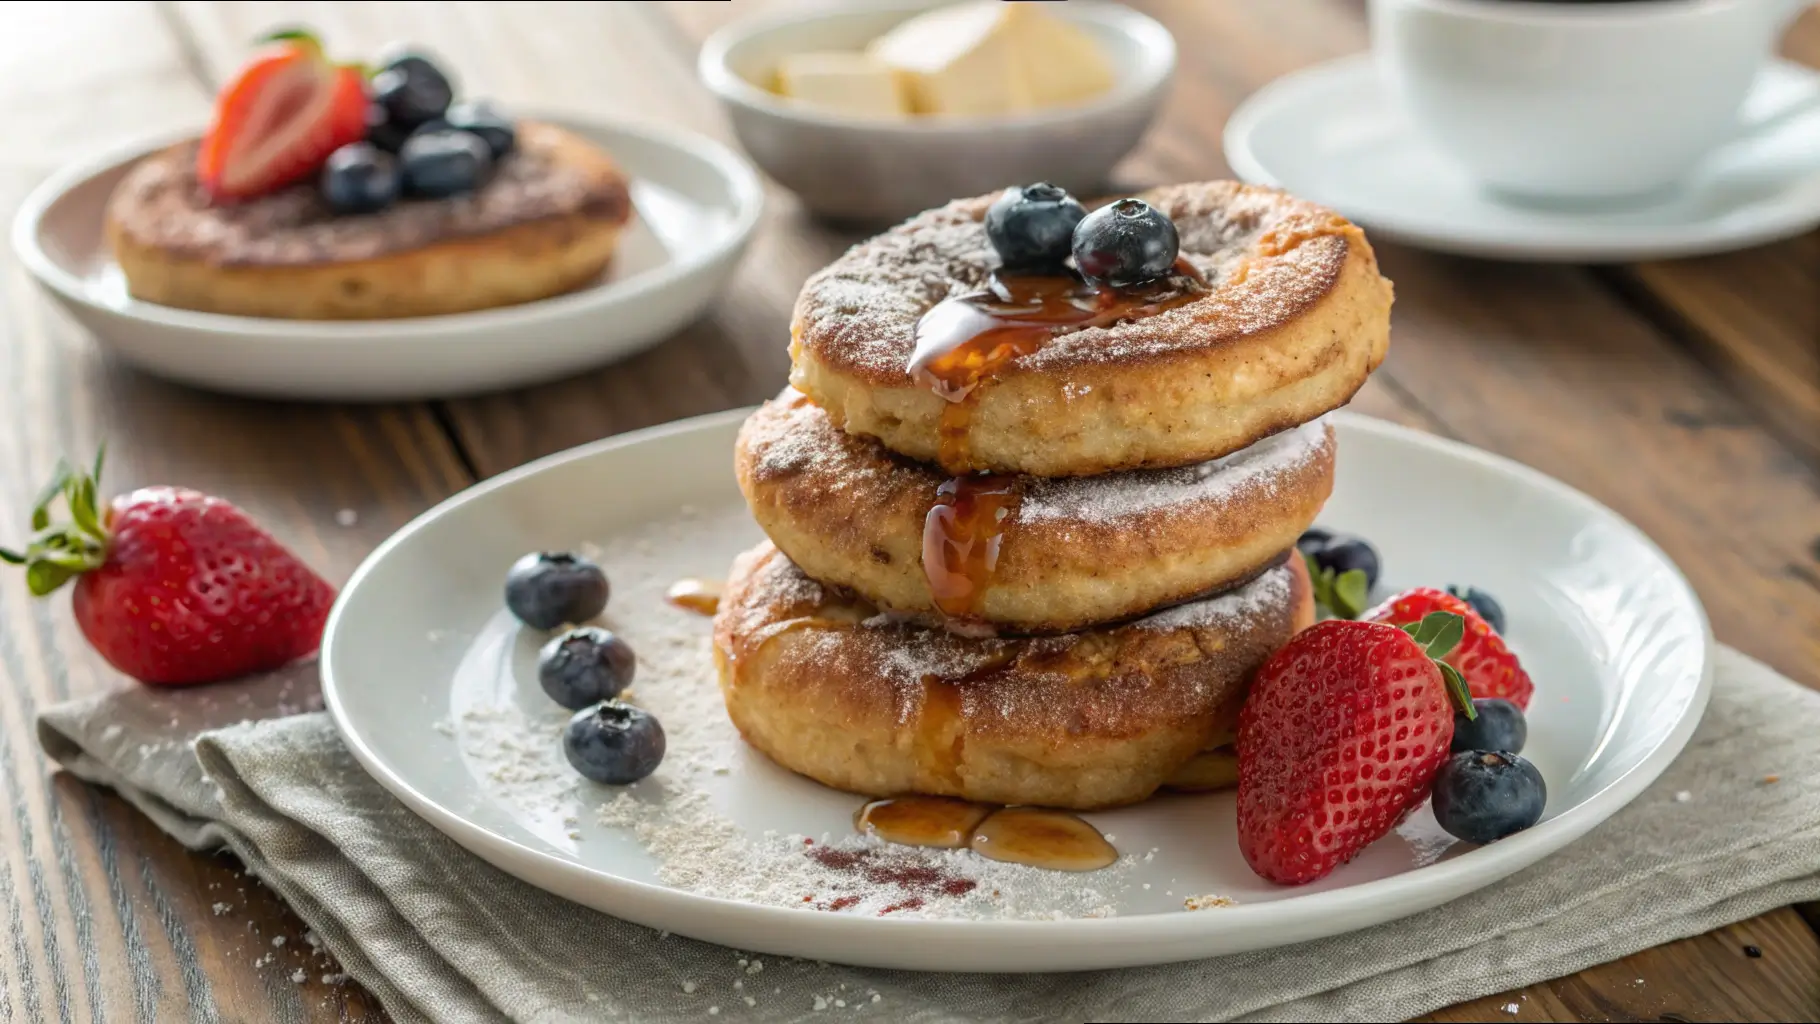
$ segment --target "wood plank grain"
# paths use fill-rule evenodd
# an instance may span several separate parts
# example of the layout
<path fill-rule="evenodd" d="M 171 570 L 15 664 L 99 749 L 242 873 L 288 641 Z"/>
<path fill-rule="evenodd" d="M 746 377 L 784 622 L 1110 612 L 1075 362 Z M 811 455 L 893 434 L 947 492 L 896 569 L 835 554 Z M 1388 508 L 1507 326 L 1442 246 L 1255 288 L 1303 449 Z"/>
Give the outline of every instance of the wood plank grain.
<path fill-rule="evenodd" d="M 330 969 L 309 957 L 299 923 L 267 890 L 239 874 L 230 858 L 190 855 L 116 797 L 50 773 L 33 739 L 32 714 L 50 703 L 121 684 L 85 645 L 68 614 L 67 599 L 31 601 L 16 573 L 0 574 L 0 794 L 12 811 L 0 816 L 0 911 L 10 934 L 0 945 L 0 1018 L 39 1020 L 377 1020 L 361 994 L 320 979 Z M 109 488 L 168 482 L 195 486 L 234 498 L 334 580 L 344 577 L 372 545 L 417 511 L 468 482 L 456 457 L 425 407 L 345 409 L 255 403 L 204 395 L 142 377 L 109 358 L 43 298 L 10 256 L 0 266 L 0 402 L 12 424 L 0 437 L 0 536 L 15 540 L 27 528 L 23 512 L 57 456 L 86 454 L 104 437 L 110 444 Z M 0 157 L 0 212 L 9 217 L 27 190 L 56 166 L 130 135 L 201 120 L 208 101 L 164 15 L 151 3 L 0 7 L 0 36 L 34 42 L 0 49 L 0 101 L 15 139 Z M 290 983 L 291 971 L 309 965 L 307 984 Z M 277 933 L 290 938 L 283 950 L 269 944 Z M 359 521 L 338 526 L 343 508 Z"/>
<path fill-rule="evenodd" d="M 1438 1022 L 1511 1021 L 1768 1021 L 1813 1019 L 1811 1008 L 1820 1003 L 1820 955 L 1801 917 L 1786 907 L 1757 918 L 1669 944 L 1551 982 L 1458 1005 L 1417 1019 Z M 1801 997 L 1794 1003 L 1781 996 L 1787 992 Z"/>

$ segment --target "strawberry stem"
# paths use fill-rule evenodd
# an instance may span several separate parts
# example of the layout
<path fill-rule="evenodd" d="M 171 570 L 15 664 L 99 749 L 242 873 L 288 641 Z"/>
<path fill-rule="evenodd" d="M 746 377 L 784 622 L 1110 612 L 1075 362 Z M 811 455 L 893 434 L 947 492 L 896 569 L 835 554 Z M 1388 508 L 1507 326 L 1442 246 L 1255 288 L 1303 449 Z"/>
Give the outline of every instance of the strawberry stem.
<path fill-rule="evenodd" d="M 1471 720 L 1477 718 L 1469 686 L 1456 668 L 1442 659 L 1454 650 L 1464 638 L 1465 624 L 1463 617 L 1452 612 L 1436 611 L 1430 613 L 1417 622 L 1404 624 L 1398 627 L 1411 636 L 1436 664 L 1442 675 L 1444 684 L 1456 706 Z"/>
<path fill-rule="evenodd" d="M 60 460 L 47 487 L 41 493 L 31 512 L 32 537 L 22 552 L 0 547 L 0 562 L 25 566 L 28 588 L 34 596 L 47 595 L 78 574 L 100 567 L 106 560 L 108 536 L 99 514 L 97 483 L 104 461 L 104 449 L 96 455 L 93 474 L 75 469 L 65 460 Z M 53 523 L 50 508 L 61 495 L 70 515 L 70 523 Z"/>
<path fill-rule="evenodd" d="M 287 27 L 270 31 L 255 38 L 255 43 L 262 45 L 278 43 L 287 43 L 296 45 L 313 53 L 321 54 L 322 48 L 320 40 L 313 32 L 301 27 Z"/>
<path fill-rule="evenodd" d="M 310 30 L 300 27 L 288 27 L 264 33 L 254 39 L 256 45 L 286 44 L 294 47 L 319 60 L 326 60 L 326 54 L 320 38 Z M 363 62 L 335 62 L 333 67 L 355 70 L 362 79 L 370 78 L 376 70 Z"/>

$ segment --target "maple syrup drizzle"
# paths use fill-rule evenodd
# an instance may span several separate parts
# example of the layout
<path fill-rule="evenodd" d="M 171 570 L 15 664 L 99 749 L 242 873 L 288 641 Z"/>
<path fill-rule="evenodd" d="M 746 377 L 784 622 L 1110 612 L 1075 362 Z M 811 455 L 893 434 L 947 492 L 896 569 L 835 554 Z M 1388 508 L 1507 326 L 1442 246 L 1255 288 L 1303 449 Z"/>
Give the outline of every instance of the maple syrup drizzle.
<path fill-rule="evenodd" d="M 723 585 L 719 582 L 691 577 L 676 581 L 666 592 L 665 600 L 673 606 L 705 616 L 711 616 L 717 613 Z"/>
<path fill-rule="evenodd" d="M 946 401 L 939 423 L 938 463 L 956 476 L 942 484 L 924 522 L 923 566 L 936 606 L 948 617 L 964 620 L 977 617 L 979 597 L 990 583 L 1003 540 L 1003 526 L 1015 509 L 1019 496 L 1012 477 L 966 475 L 974 466 L 967 438 L 978 388 L 1008 361 L 1037 351 L 1063 328 L 1102 327 L 1163 312 L 1198 298 L 1207 291 L 1205 278 L 1185 259 L 1178 259 L 1173 276 L 1152 283 L 1122 290 L 1096 288 L 1072 274 L 991 276 L 986 291 L 945 299 L 919 319 L 909 372 Z"/>
<path fill-rule="evenodd" d="M 1039 350 L 1062 329 L 1104 327 L 1165 312 L 1204 295 L 1208 282 L 1186 258 L 1177 260 L 1172 274 L 1157 281 L 1125 289 L 1098 288 L 1071 274 L 992 274 L 984 291 L 945 299 L 921 316 L 915 330 L 915 345 L 908 369 L 913 378 L 928 386 L 948 403 L 941 418 L 938 462 L 952 474 L 974 469 L 967 441 L 974 392 L 1006 362 Z"/>
<path fill-rule="evenodd" d="M 856 828 L 887 842 L 903 845 L 954 849 L 969 848 L 985 858 L 1058 871 L 1092 871 L 1115 863 L 1119 853 L 1094 826 L 1072 813 L 1036 807 L 1000 808 L 947 797 L 912 795 L 869 802 L 855 814 Z"/>
<path fill-rule="evenodd" d="M 1006 475 L 955 476 L 941 484 L 924 523 L 922 558 L 925 576 L 937 608 L 953 619 L 975 618 L 981 596 L 993 577 L 1004 538 L 1004 525 L 1018 504 L 1019 492 L 1015 479 Z"/>

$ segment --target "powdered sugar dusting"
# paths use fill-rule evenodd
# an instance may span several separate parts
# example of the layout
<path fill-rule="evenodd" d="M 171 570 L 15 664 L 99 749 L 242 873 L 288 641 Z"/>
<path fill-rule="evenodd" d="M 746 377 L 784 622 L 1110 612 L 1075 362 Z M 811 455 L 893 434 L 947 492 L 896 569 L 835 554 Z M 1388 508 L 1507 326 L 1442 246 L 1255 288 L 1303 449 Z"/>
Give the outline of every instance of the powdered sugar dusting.
<path fill-rule="evenodd" d="M 804 572 L 767 543 L 744 565 L 728 588 L 728 613 L 745 616 L 742 626 L 788 637 L 765 650 L 775 671 L 821 681 L 822 689 L 809 699 L 837 701 L 860 715 L 893 714 L 899 725 L 919 720 L 931 695 L 931 680 L 952 683 L 958 722 L 977 735 L 1089 736 L 1096 727 L 1136 730 L 1164 727 L 1212 713 L 1234 694 L 1247 672 L 1287 638 L 1293 619 L 1291 569 L 1280 564 L 1228 594 L 1183 605 L 1132 623 L 1050 636 L 968 638 L 875 615 L 868 604 L 830 592 L 820 605 L 759 605 L 753 595 L 789 592 Z M 742 658 L 760 647 L 741 644 Z"/>
<path fill-rule="evenodd" d="M 1251 490 L 1274 492 L 1281 480 L 1320 457 L 1332 445 L 1325 417 L 1265 439 L 1235 453 L 1194 466 L 1085 477 L 1034 481 L 1019 507 L 1019 520 L 1028 523 L 1061 520 L 1107 523 L 1205 503 L 1229 503 Z"/>
<path fill-rule="evenodd" d="M 1333 452 L 1334 439 L 1324 416 L 1217 459 L 1188 467 L 1132 471 L 1073 478 L 1029 478 L 1012 520 L 1021 524 L 1092 525 L 1118 529 L 1140 529 L 1145 518 L 1177 511 L 1202 511 L 1240 504 L 1245 498 L 1270 498 Z M 787 389 L 747 421 L 740 438 L 742 453 L 757 481 L 796 481 L 818 497 L 850 491 L 868 501 L 895 508 L 898 496 L 907 490 L 926 502 L 948 476 L 935 468 L 897 456 L 876 441 L 849 434 L 829 420 L 828 414 L 795 389 Z"/>
<path fill-rule="evenodd" d="M 1265 572 L 1246 585 L 1213 598 L 1179 605 L 1138 620 L 1137 626 L 1144 629 L 1161 630 L 1204 627 L 1220 622 L 1237 622 L 1249 620 L 1286 608 L 1291 600 L 1292 578 L 1289 569 L 1278 567 Z"/>
<path fill-rule="evenodd" d="M 537 636 L 500 619 L 474 643 L 457 674 L 449 720 L 459 749 L 484 797 L 556 848 L 588 858 L 591 845 L 635 842 L 650 857 L 650 880 L 689 892 L 768 905 L 853 915 L 1037 919 L 1110 916 L 1139 859 L 1127 856 L 1105 870 L 1075 875 L 985 860 L 965 851 L 936 851 L 894 846 L 852 833 L 843 823 L 861 801 L 792 775 L 746 747 L 724 713 L 713 663 L 709 619 L 667 605 L 662 594 L 677 578 L 718 574 L 757 534 L 742 504 L 679 515 L 615 537 L 588 553 L 608 569 L 614 595 L 602 622 L 630 642 L 640 661 L 628 699 L 650 710 L 666 728 L 668 752 L 656 774 L 632 786 L 616 789 L 583 781 L 566 763 L 559 737 L 569 714 L 543 697 L 533 677 Z M 771 577 L 764 599 L 813 608 L 826 598 L 822 588 L 797 572 Z M 753 792 L 762 790 L 771 808 L 754 810 Z"/>
<path fill-rule="evenodd" d="M 1271 189 L 1226 182 L 1206 182 L 1155 189 L 1144 197 L 1172 218 L 1181 237 L 1182 253 L 1215 287 L 1206 298 L 1151 317 L 1060 334 L 1039 351 L 1015 360 L 1013 366 L 1045 369 L 1148 357 L 1212 344 L 1286 323 L 1332 288 L 1350 251 L 1347 226 L 1325 209 Z M 980 221 L 994 195 L 956 201 L 920 215 L 855 247 L 807 281 L 797 303 L 794 320 L 803 344 L 832 365 L 886 386 L 906 386 L 916 320 L 942 299 L 979 290 L 997 264 Z M 1273 231 L 1307 241 L 1264 259 L 1255 259 L 1261 238 Z"/>

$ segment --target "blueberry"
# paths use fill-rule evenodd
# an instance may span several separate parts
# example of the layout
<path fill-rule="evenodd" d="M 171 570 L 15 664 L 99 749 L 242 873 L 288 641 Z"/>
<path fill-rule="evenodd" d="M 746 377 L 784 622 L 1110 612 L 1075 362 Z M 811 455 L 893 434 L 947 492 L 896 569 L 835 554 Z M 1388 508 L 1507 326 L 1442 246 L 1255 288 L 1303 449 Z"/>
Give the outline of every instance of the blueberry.
<path fill-rule="evenodd" d="M 1449 585 L 1448 592 L 1466 603 L 1497 633 L 1502 635 L 1506 627 L 1506 617 L 1501 605 L 1492 595 L 1475 587 L 1469 586 L 1463 589 L 1457 586 Z"/>
<path fill-rule="evenodd" d="M 567 623 L 579 623 L 598 615 L 608 603 L 609 587 L 605 574 L 596 563 L 575 554 L 539 552 L 521 556 L 510 569 L 505 584 L 505 602 L 512 613 L 527 625 L 540 629 L 552 629 Z"/>
<path fill-rule="evenodd" d="M 1029 271 L 1058 270 L 1070 254 L 1075 228 L 1087 214 L 1084 206 L 1063 189 L 1045 182 L 1007 189 L 986 211 L 984 225 L 989 240 L 1007 269 Z"/>
<path fill-rule="evenodd" d="M 392 204 L 399 195 L 401 184 L 398 162 L 394 156 L 367 142 L 359 142 L 342 146 L 331 153 L 322 170 L 320 180 L 321 195 L 336 213 L 354 214 L 378 211 Z"/>
<path fill-rule="evenodd" d="M 1520 754 L 1526 743 L 1527 729 L 1524 713 L 1511 701 L 1495 698 L 1478 698 L 1473 701 L 1476 718 L 1469 721 L 1462 712 L 1455 713 L 1451 752 L 1494 750 Z"/>
<path fill-rule="evenodd" d="M 372 98 L 385 109 L 389 120 L 405 128 L 412 128 L 444 113 L 452 100 L 453 90 L 448 78 L 433 62 L 418 54 L 406 53 L 389 60 L 374 77 L 370 84 Z"/>
<path fill-rule="evenodd" d="M 1380 558 L 1375 549 L 1363 539 L 1352 535 L 1337 534 L 1330 537 L 1310 554 L 1317 566 L 1324 569 L 1330 568 L 1338 575 L 1354 569 L 1362 571 L 1365 575 L 1367 588 L 1375 587 L 1380 574 Z"/>
<path fill-rule="evenodd" d="M 1311 554 L 1323 547 L 1330 541 L 1333 535 L 1330 531 L 1316 527 L 1312 527 L 1303 532 L 1296 542 L 1297 550 L 1305 554 Z"/>
<path fill-rule="evenodd" d="M 377 103 L 370 103 L 367 112 L 367 125 L 366 140 L 384 151 L 395 154 L 399 151 L 410 134 L 411 129 L 390 120 L 384 107 Z"/>
<path fill-rule="evenodd" d="M 415 197 L 440 198 L 473 191 L 480 188 L 492 171 L 492 157 L 486 143 L 477 136 L 464 131 L 447 129 L 425 133 L 415 133 L 406 142 L 400 154 L 406 191 Z"/>
<path fill-rule="evenodd" d="M 407 137 L 406 142 L 410 137 L 451 130 L 451 126 L 448 121 L 441 117 L 437 117 L 424 122 L 413 129 Z"/>
<path fill-rule="evenodd" d="M 468 101 L 450 107 L 445 117 L 448 126 L 475 134 L 486 142 L 495 160 L 504 156 L 514 148 L 516 140 L 515 122 L 485 101 Z"/>
<path fill-rule="evenodd" d="M 1491 843 L 1532 826 L 1541 818 L 1546 801 L 1546 787 L 1542 776 L 1532 763 L 1513 753 L 1492 751 L 1468 751 L 1453 754 L 1435 776 L 1432 793 L 1433 810 L 1439 826 L 1458 839 L 1479 844 Z"/>
<path fill-rule="evenodd" d="M 539 651 L 538 678 L 542 689 L 552 700 L 566 708 L 576 710 L 616 697 L 630 685 L 636 671 L 636 657 L 630 646 L 611 631 L 592 626 L 575 628 L 548 641 Z"/>
<path fill-rule="evenodd" d="M 657 719 L 644 710 L 617 700 L 610 700 L 576 712 L 565 729 L 563 741 L 564 751 L 571 765 L 581 774 L 592 781 L 613 785 L 627 785 L 649 776 L 663 760 L 666 747 L 665 733 Z"/>
<path fill-rule="evenodd" d="M 1179 238 L 1175 226 L 1167 216 L 1140 199 L 1128 198 L 1113 203 L 1089 214 L 1076 225 L 1072 238 L 1072 251 L 1081 274 L 1094 283 L 1116 288 L 1129 287 L 1163 277 L 1173 268 L 1179 253 Z"/>

